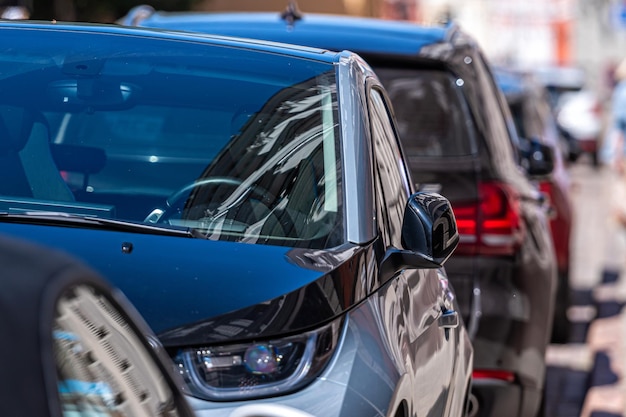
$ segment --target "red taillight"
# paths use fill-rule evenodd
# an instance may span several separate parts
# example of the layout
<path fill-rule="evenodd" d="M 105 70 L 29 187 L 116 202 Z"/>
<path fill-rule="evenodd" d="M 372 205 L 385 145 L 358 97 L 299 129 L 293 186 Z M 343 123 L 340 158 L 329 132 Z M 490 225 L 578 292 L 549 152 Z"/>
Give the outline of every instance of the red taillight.
<path fill-rule="evenodd" d="M 462 243 L 475 242 L 477 233 L 477 221 L 476 221 L 478 210 L 478 205 L 459 205 L 457 206 L 453 206 L 453 210 L 457 223 L 457 227 Z"/>
<path fill-rule="evenodd" d="M 460 243 L 457 249 L 457 253 L 475 255 L 513 255 L 521 243 L 524 229 L 520 215 L 519 198 L 516 192 L 507 184 L 495 182 L 488 182 L 479 184 L 479 200 L 475 202 L 462 204 L 454 204 L 453 208 L 457 223 L 460 236 Z"/>
<path fill-rule="evenodd" d="M 487 379 L 492 379 L 499 380 L 511 383 L 515 381 L 515 375 L 513 372 L 501 370 L 473 370 L 472 376 L 474 380 Z"/>

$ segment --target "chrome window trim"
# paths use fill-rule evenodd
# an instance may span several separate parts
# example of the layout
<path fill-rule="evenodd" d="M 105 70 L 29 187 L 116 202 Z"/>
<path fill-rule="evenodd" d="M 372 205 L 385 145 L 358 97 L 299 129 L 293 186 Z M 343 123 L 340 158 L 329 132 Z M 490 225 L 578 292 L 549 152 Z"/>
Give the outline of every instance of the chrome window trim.
<path fill-rule="evenodd" d="M 338 83 L 338 99 L 340 111 L 341 129 L 340 133 L 343 165 L 344 209 L 346 236 L 348 242 L 356 244 L 363 244 L 375 239 L 375 220 L 374 191 L 372 179 L 372 150 L 368 124 L 366 100 L 362 95 L 369 70 L 364 71 L 354 54 L 347 52 L 342 52 L 338 65 L 337 77 Z M 348 117 L 351 115 L 362 115 L 358 119 Z M 357 137 L 362 140 L 350 140 Z"/>

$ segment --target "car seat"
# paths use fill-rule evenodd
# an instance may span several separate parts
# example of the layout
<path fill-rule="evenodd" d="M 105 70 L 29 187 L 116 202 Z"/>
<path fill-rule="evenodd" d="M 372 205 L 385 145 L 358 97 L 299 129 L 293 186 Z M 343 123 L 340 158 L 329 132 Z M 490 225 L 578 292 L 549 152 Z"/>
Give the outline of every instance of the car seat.
<path fill-rule="evenodd" d="M 22 125 L 16 111 L 8 111 L 4 108 L 0 113 L 0 174 L 4 180 L 0 182 L 0 195 L 23 197 L 32 197 L 33 195 L 20 158 L 19 152 L 24 146 L 26 139 L 25 135 L 19 135 Z"/>
<path fill-rule="evenodd" d="M 0 109 L 0 171 L 8 181 L 4 181 L 0 187 L 1 194 L 19 197 L 28 197 L 45 200 L 66 201 L 73 201 L 74 197 L 61 175 L 52 157 L 50 149 L 49 132 L 46 120 L 41 114 L 17 107 L 2 105 Z"/>

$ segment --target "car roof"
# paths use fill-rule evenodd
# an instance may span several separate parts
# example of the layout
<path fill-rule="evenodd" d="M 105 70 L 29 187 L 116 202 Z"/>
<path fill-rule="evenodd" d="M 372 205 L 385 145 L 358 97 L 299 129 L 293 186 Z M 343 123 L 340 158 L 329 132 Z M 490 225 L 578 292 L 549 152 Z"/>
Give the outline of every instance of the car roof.
<path fill-rule="evenodd" d="M 125 36 L 138 36 L 145 38 L 195 42 L 257 51 L 261 53 L 271 53 L 292 56 L 296 58 L 307 59 L 321 62 L 332 63 L 338 62 L 341 57 L 340 53 L 319 48 L 253 39 L 244 39 L 234 36 L 214 35 L 202 33 L 192 33 L 142 27 L 128 27 L 111 24 L 60 22 L 35 21 L 0 21 L 0 30 L 39 30 L 85 32 L 97 34 L 103 34 Z"/>
<path fill-rule="evenodd" d="M 138 25 L 145 27 L 155 27 L 209 33 L 217 33 L 225 35 L 235 34 L 239 36 L 259 39 L 265 37 L 283 42 L 306 45 L 308 40 L 315 38 L 314 44 L 337 50 L 346 49 L 358 52 L 374 52 L 401 55 L 413 55 L 418 53 L 423 46 L 450 41 L 457 28 L 454 24 L 436 26 L 419 25 L 411 22 L 392 21 L 374 18 L 308 13 L 300 15 L 291 24 L 289 19 L 283 19 L 280 13 L 264 12 L 243 12 L 221 13 L 197 12 L 159 12 L 155 11 L 136 21 Z M 123 18 L 120 22 L 124 24 L 133 24 L 129 14 L 129 18 Z"/>
<path fill-rule="evenodd" d="M 508 97 L 513 97 L 524 94 L 527 84 L 525 84 L 523 75 L 506 69 L 500 68 L 494 68 L 494 75 L 496 79 L 497 83 L 504 94 Z"/>
<path fill-rule="evenodd" d="M 523 99 L 524 96 L 536 96 L 542 94 L 540 91 L 544 90 L 544 86 L 539 81 L 533 72 L 521 71 L 509 68 L 501 67 L 494 67 L 493 72 L 498 85 L 509 102 L 514 102 Z"/>

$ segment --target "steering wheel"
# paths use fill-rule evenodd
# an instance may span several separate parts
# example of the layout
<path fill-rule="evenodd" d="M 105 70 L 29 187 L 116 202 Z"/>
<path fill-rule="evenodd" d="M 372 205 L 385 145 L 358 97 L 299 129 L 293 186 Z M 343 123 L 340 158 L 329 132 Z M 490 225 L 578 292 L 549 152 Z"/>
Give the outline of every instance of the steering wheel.
<path fill-rule="evenodd" d="M 233 187 L 238 187 L 242 185 L 243 181 L 237 178 L 216 176 L 201 179 L 187 184 L 169 196 L 166 200 L 166 207 L 159 219 L 159 222 L 167 221 L 172 215 L 178 212 L 182 212 L 184 203 L 187 201 L 188 197 L 195 189 L 207 186 L 227 185 Z M 250 194 L 255 196 L 255 199 L 268 206 L 274 201 L 275 197 L 267 190 L 257 185 L 250 185 L 231 203 L 221 211 L 224 211 L 239 205 L 248 199 L 244 198 Z M 219 205 L 224 204 L 221 201 Z"/>

